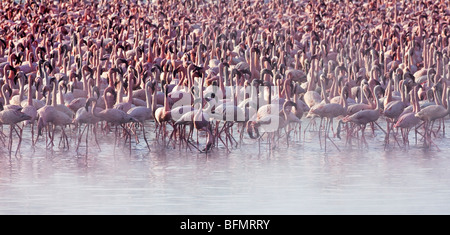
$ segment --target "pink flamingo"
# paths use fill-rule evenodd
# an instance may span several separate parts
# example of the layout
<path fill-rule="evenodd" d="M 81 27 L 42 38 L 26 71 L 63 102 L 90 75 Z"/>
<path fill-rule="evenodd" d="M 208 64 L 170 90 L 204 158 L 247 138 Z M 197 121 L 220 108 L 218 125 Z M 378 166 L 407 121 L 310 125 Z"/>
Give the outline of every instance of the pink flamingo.
<path fill-rule="evenodd" d="M 406 85 L 401 84 L 401 100 L 395 100 L 385 104 L 384 111 L 384 115 L 387 119 L 387 134 L 385 139 L 385 143 L 386 145 L 389 143 L 390 133 L 393 127 L 400 115 L 408 105 L 406 101 Z M 398 142 L 396 138 L 395 140 L 396 140 L 398 144 Z M 395 134 L 394 137 L 395 138 Z"/>
<path fill-rule="evenodd" d="M 133 103 L 133 95 L 134 79 L 136 71 L 134 67 L 130 66 L 128 68 L 128 98 L 126 102 L 123 102 L 115 104 L 114 107 L 116 109 L 123 110 L 121 111 L 127 112 L 134 106 Z"/>
<path fill-rule="evenodd" d="M 331 127 L 333 123 L 333 119 L 339 116 L 345 115 L 346 114 L 347 106 L 348 106 L 346 97 L 344 95 L 347 91 L 348 87 L 347 86 L 343 86 L 341 94 L 341 102 L 342 100 L 343 104 L 334 103 L 331 103 L 330 104 L 325 94 L 325 104 L 317 106 L 315 106 L 316 108 L 311 109 L 311 112 L 321 117 L 321 119 L 326 118 L 328 122 L 325 125 L 325 152 L 326 150 L 326 139 L 329 139 L 336 147 L 339 151 L 339 149 L 337 146 L 328 135 L 330 127 Z M 322 91 L 324 92 L 325 88 L 323 79 L 322 81 Z M 319 132 L 319 141 L 320 139 L 320 130 Z"/>
<path fill-rule="evenodd" d="M 365 91 L 369 89 L 368 85 L 365 85 L 361 84 L 360 94 L 360 98 L 359 103 L 353 104 L 348 106 L 347 113 L 348 116 L 352 115 L 362 110 L 371 109 L 373 108 L 371 104 L 369 104 L 363 103 L 363 100 L 364 96 L 367 100 L 366 92 Z M 369 90 L 370 92 L 370 89 Z"/>
<path fill-rule="evenodd" d="M 50 81 L 50 85 L 45 87 L 43 92 L 45 97 L 46 92 L 50 92 L 50 89 L 53 88 L 52 94 L 54 98 L 50 99 L 50 94 L 46 97 L 47 101 L 46 105 L 38 110 L 38 136 L 40 136 L 42 132 L 42 128 L 47 127 L 48 134 L 50 137 L 50 143 L 53 148 L 54 145 L 54 135 L 56 126 L 61 126 L 61 134 L 60 145 L 63 140 L 63 148 L 66 148 L 66 143 L 69 149 L 69 143 L 67 135 L 65 132 L 64 127 L 72 124 L 72 118 L 63 112 L 59 111 L 57 107 L 56 96 L 57 89 L 56 78 L 51 78 Z M 53 124 L 54 127 L 52 128 L 51 135 L 50 133 L 49 124 Z"/>
<path fill-rule="evenodd" d="M 273 143 L 276 135 L 279 130 L 284 128 L 290 123 L 290 118 L 289 114 L 291 109 L 297 105 L 292 101 L 286 100 L 283 105 L 281 110 L 277 111 L 273 110 L 272 112 L 259 115 L 255 121 L 248 122 L 251 128 L 248 128 L 248 133 L 250 138 L 254 139 L 258 138 L 259 140 L 262 136 L 259 133 L 259 128 L 262 128 L 263 132 L 269 134 L 268 139 L 270 142 L 270 149 L 273 149 L 277 146 Z M 257 132 L 255 137 L 253 131 Z"/>
<path fill-rule="evenodd" d="M 344 123 L 347 122 L 356 123 L 354 124 L 360 125 L 362 134 L 361 139 L 366 146 L 368 146 L 368 144 L 365 138 L 364 132 L 367 124 L 372 123 L 376 123 L 376 122 L 379 118 L 381 115 L 382 111 L 380 107 L 380 104 L 378 99 L 377 94 L 381 89 L 381 85 L 376 85 L 373 90 L 372 94 L 375 100 L 376 104 L 376 105 L 375 109 L 372 109 L 362 110 L 352 115 L 348 116 L 347 116 L 342 119 Z M 346 137 L 349 138 L 349 136 Z"/>
<path fill-rule="evenodd" d="M 147 140 L 144 127 L 145 125 L 145 121 L 149 120 L 153 118 L 152 105 L 152 96 L 153 90 L 152 85 L 153 85 L 152 81 L 148 81 L 145 85 L 146 102 L 146 106 L 137 106 L 130 109 L 129 109 L 127 113 L 134 118 L 141 124 L 142 128 L 143 136 L 149 150 L 150 150 L 150 147 Z"/>
<path fill-rule="evenodd" d="M 112 124 L 116 126 L 116 143 L 117 139 L 117 126 L 120 125 L 128 136 L 125 137 L 130 138 L 130 153 L 131 151 L 131 135 L 124 125 L 124 124 L 132 122 L 139 122 L 136 119 L 122 110 L 117 109 L 106 106 L 106 109 L 99 112 L 95 112 L 97 105 L 97 99 L 93 98 L 89 98 L 85 106 L 90 106 L 91 103 L 94 103 L 93 108 L 92 106 L 91 112 L 93 116 L 97 117 L 101 120 Z M 103 97 L 106 103 L 108 103 L 107 98 L 107 94 L 110 93 L 115 97 L 116 93 L 113 87 L 107 87 L 104 91 Z"/>
<path fill-rule="evenodd" d="M 209 115 L 202 109 L 204 109 L 203 96 L 204 83 L 205 77 L 203 73 L 200 73 L 201 75 L 200 91 L 201 103 L 201 108 L 197 110 L 194 116 L 194 128 L 198 130 L 199 131 L 205 131 L 207 134 L 207 138 L 206 147 L 200 152 L 203 152 L 208 153 L 208 152 L 211 148 L 213 144 L 213 135 L 211 129 L 211 125 Z"/>
<path fill-rule="evenodd" d="M 444 97 L 447 97 L 446 104 L 447 104 L 447 108 L 446 108 L 442 105 L 437 104 L 428 106 L 419 111 L 414 115 L 424 122 L 425 135 L 424 144 L 426 147 L 430 147 L 432 143 L 433 144 L 435 145 L 431 139 L 432 127 L 434 123 L 435 120 L 443 118 L 449 114 L 450 112 L 450 100 L 449 102 L 450 97 L 449 86 L 444 92 Z"/>
<path fill-rule="evenodd" d="M 3 109 L 6 110 L 14 110 L 21 111 L 22 109 L 23 108 L 19 105 L 16 105 L 10 104 L 10 95 L 12 92 L 11 88 L 10 87 L 6 82 L 1 88 L 1 92 L 2 92 L 4 98 L 4 102 Z"/>
<path fill-rule="evenodd" d="M 27 104 L 22 108 L 22 112 L 26 114 L 31 117 L 29 121 L 28 119 L 25 123 L 24 121 L 24 125 L 26 125 L 30 124 L 31 126 L 31 139 L 33 147 L 35 145 L 34 138 L 34 128 L 35 122 L 37 118 L 37 110 L 35 106 L 33 105 L 32 88 L 32 84 L 33 80 L 30 75 L 28 78 L 28 89 Z"/>
<path fill-rule="evenodd" d="M 73 121 L 74 124 L 78 124 L 80 125 L 85 124 L 84 128 L 79 135 L 76 150 L 78 151 L 81 141 L 83 135 L 86 130 L 86 157 L 88 154 L 88 140 L 90 128 L 94 134 L 95 140 L 99 149 L 100 149 L 100 147 L 98 143 L 96 129 L 96 124 L 100 122 L 101 120 L 100 118 L 93 115 L 92 111 L 92 107 L 87 104 L 87 102 L 86 101 L 85 107 L 79 108 L 76 112 Z M 94 86 L 91 90 L 93 90 L 93 91 L 89 93 L 95 93 L 99 94 L 98 87 Z M 93 111 L 98 113 L 99 112 L 103 110 L 100 108 L 96 108 L 98 109 Z"/>
<path fill-rule="evenodd" d="M 165 139 L 166 135 L 166 124 L 170 123 L 174 120 L 172 120 L 171 109 L 169 105 L 168 96 L 169 91 L 168 90 L 168 86 L 166 83 L 163 87 L 164 97 L 164 106 L 159 108 L 154 111 L 154 115 L 155 119 L 159 125 L 159 129 L 163 131 L 163 137 L 162 135 L 163 140 Z"/>
<path fill-rule="evenodd" d="M 3 106 L 0 102 L 0 124 L 5 125 L 10 125 L 9 143 L 8 146 L 9 155 L 11 156 L 12 145 L 13 135 L 13 131 L 15 131 L 19 138 L 19 142 L 16 151 L 16 155 L 20 147 L 22 140 L 22 131 L 23 129 L 17 126 L 17 123 L 19 123 L 26 120 L 30 120 L 31 118 L 32 117 L 18 110 L 11 109 L 7 110 L 3 110 Z M 19 128 L 20 132 L 20 135 L 15 128 L 15 127 Z"/>
<path fill-rule="evenodd" d="M 412 98 L 413 112 L 406 113 L 400 116 L 395 124 L 394 123 L 394 128 L 401 128 L 403 141 L 404 145 L 408 145 L 409 147 L 409 138 L 408 138 L 411 128 L 416 127 L 420 122 L 422 120 L 415 115 L 420 111 L 420 106 L 418 102 L 418 86 L 415 86 L 411 94 Z M 416 132 L 417 134 L 417 129 Z"/>

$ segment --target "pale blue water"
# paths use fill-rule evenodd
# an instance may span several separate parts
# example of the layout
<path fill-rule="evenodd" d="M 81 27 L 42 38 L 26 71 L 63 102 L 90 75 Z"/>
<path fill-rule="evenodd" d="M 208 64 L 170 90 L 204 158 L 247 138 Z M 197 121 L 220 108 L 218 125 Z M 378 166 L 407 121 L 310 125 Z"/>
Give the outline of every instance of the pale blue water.
<path fill-rule="evenodd" d="M 83 156 L 77 156 L 72 146 L 70 151 L 46 151 L 42 145 L 32 154 L 26 140 L 19 157 L 0 156 L 0 214 L 450 214 L 450 162 L 448 137 L 434 140 L 440 149 L 425 150 L 420 146 L 415 146 L 412 135 L 410 149 L 406 151 L 397 147 L 384 150 L 383 139 L 385 135 L 378 131 L 374 139 L 368 134 L 369 149 L 347 148 L 343 140 L 335 140 L 342 152 L 338 152 L 329 142 L 327 154 L 319 146 L 316 132 L 307 132 L 305 141 L 291 141 L 289 149 L 281 140 L 277 149 L 270 152 L 266 144 L 262 144 L 262 153 L 258 155 L 257 143 L 246 138 L 244 145 L 228 154 L 223 148 L 214 150 L 207 156 L 196 151 L 160 148 L 153 140 L 151 153 L 142 143 L 136 145 L 134 141 L 131 157 L 125 147 L 116 147 L 115 154 L 111 143 L 112 135 L 101 139 L 101 153 L 93 144 L 87 162 Z M 153 132 L 153 124 L 149 124 L 148 131 Z"/>

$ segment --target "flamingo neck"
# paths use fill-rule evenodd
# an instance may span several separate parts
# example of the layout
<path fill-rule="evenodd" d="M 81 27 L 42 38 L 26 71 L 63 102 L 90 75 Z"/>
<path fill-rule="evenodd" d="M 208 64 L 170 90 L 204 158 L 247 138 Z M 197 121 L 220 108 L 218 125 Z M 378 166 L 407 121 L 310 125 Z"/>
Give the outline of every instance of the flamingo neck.
<path fill-rule="evenodd" d="M 170 109 L 168 99 L 168 95 L 167 91 L 165 91 L 164 96 L 164 109 L 166 112 L 171 110 Z"/>
<path fill-rule="evenodd" d="M 450 112 L 450 94 L 447 89 L 446 94 L 447 98 L 446 103 L 447 107 L 446 108 L 446 113 L 449 114 Z"/>
<path fill-rule="evenodd" d="M 61 86 L 59 86 L 59 99 L 61 104 L 64 104 L 64 97 L 63 92 Z"/>
<path fill-rule="evenodd" d="M 85 91 L 89 90 L 88 89 L 88 86 L 86 76 L 83 70 L 82 72 L 83 87 L 84 92 Z"/>
<path fill-rule="evenodd" d="M 412 107 L 415 107 L 415 113 L 418 113 L 420 110 L 419 100 L 418 95 L 418 91 L 416 86 L 414 89 L 413 95 L 414 99 L 414 106 Z"/>
<path fill-rule="evenodd" d="M 1 89 L 2 93 L 2 97 L 3 95 L 5 105 L 9 105 L 9 94 L 8 96 L 6 92 L 7 86 L 6 84 L 2 86 L 2 91 Z"/>
<path fill-rule="evenodd" d="M 288 116 L 286 110 L 286 109 L 288 102 L 286 102 L 283 104 L 282 111 L 284 119 L 284 120 L 288 120 Z"/>
<path fill-rule="evenodd" d="M 95 100 L 93 100 L 94 103 L 91 109 L 91 112 L 93 116 L 98 117 L 99 117 L 97 113 L 95 111 L 97 107 L 97 101 Z M 108 110 L 108 105 L 106 105 L 106 109 L 104 110 Z"/>
<path fill-rule="evenodd" d="M 20 79 L 19 77 L 19 93 L 20 101 L 22 101 L 24 94 L 24 84 L 22 76 Z"/>
<path fill-rule="evenodd" d="M 57 86 L 58 86 L 55 82 L 54 84 L 52 94 L 52 98 L 51 102 L 52 100 L 52 105 L 56 107 L 57 105 L 57 100 L 56 102 L 57 96 L 57 90 L 58 92 Z"/>
<path fill-rule="evenodd" d="M 147 61 L 148 63 L 152 63 L 153 61 L 153 53 L 152 40 L 149 40 L 148 46 L 148 50 Z"/>
<path fill-rule="evenodd" d="M 359 103 L 361 104 L 365 102 L 363 101 L 365 96 L 364 92 L 365 94 L 363 86 L 361 84 L 360 89 L 360 95 L 359 93 L 360 97 L 358 98 L 360 98 Z"/>
<path fill-rule="evenodd" d="M 101 74 L 102 68 L 100 64 L 100 59 L 98 62 L 99 64 L 97 69 L 96 80 L 96 85 L 99 89 L 100 88 L 100 84 Z"/>
<path fill-rule="evenodd" d="M 391 80 L 389 80 L 388 85 L 386 91 L 386 98 L 384 102 L 386 103 L 384 104 L 387 104 L 392 101 L 392 95 L 391 84 Z"/>
<path fill-rule="evenodd" d="M 124 93 L 123 89 L 124 91 L 123 83 L 123 79 L 121 75 L 120 77 L 120 85 L 118 93 L 117 100 L 118 103 L 122 103 L 123 101 L 123 91 Z"/>
<path fill-rule="evenodd" d="M 447 85 L 445 81 L 443 83 L 443 90 L 442 99 L 442 103 L 445 108 L 447 108 L 448 104 L 447 99 L 448 98 L 447 95 L 448 97 Z"/>
<path fill-rule="evenodd" d="M 32 85 L 31 75 L 28 81 L 28 93 L 27 91 L 28 97 L 27 96 L 28 105 L 31 106 L 32 104 L 32 88 L 31 83 Z"/>
<path fill-rule="evenodd" d="M 111 106 L 109 102 L 108 103 L 108 99 L 107 97 L 110 89 L 114 89 L 113 87 L 109 87 L 105 89 L 103 93 L 103 98 L 105 105 L 105 110 L 107 110 L 111 108 Z M 93 110 L 95 106 L 94 104 L 93 108 Z"/>
<path fill-rule="evenodd" d="M 148 109 L 151 109 L 152 107 L 152 94 L 151 96 L 152 90 L 148 84 L 148 86 L 147 85 L 145 89 L 146 99 L 146 104 Z"/>
<path fill-rule="evenodd" d="M 133 95 L 133 87 L 134 85 L 133 78 L 132 75 L 129 79 L 128 90 L 128 103 L 132 104 L 130 103 L 132 103 Z"/>
<path fill-rule="evenodd" d="M 438 98 L 437 89 L 434 89 L 433 92 L 433 94 L 436 105 L 441 105 L 442 101 Z"/>
<path fill-rule="evenodd" d="M 376 90 L 374 87 L 373 92 L 373 96 L 375 101 L 376 107 L 375 109 L 379 111 L 380 109 L 380 105 L 379 100 L 376 94 Z"/>
<path fill-rule="evenodd" d="M 406 103 L 406 96 L 405 91 L 406 93 L 406 88 L 403 84 L 400 90 L 401 100 L 401 102 Z"/>

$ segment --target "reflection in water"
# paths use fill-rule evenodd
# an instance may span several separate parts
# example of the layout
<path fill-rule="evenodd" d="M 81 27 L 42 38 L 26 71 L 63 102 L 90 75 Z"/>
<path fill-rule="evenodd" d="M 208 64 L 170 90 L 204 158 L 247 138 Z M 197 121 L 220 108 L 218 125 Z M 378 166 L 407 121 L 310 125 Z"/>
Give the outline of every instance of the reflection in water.
<path fill-rule="evenodd" d="M 332 148 L 325 154 L 318 144 L 317 135 L 311 131 L 304 141 L 292 141 L 289 148 L 282 144 L 274 151 L 268 151 L 266 143 L 261 145 L 262 151 L 259 155 L 256 143 L 246 138 L 244 145 L 228 154 L 224 149 L 216 149 L 207 156 L 194 151 L 162 148 L 153 141 L 152 151 L 148 152 L 142 143 L 135 146 L 130 157 L 126 148 L 118 147 L 114 150 L 105 138 L 101 140 L 101 151 L 92 146 L 90 150 L 92 155 L 87 158 L 75 154 L 73 150 L 65 151 L 50 151 L 38 146 L 34 153 L 26 142 L 19 157 L 0 156 L 0 214 L 447 214 L 450 210 L 450 159 L 447 154 L 449 139 L 445 138 L 435 140 L 441 151 L 434 149 L 427 151 L 413 144 L 409 150 L 402 150 L 397 147 L 384 150 L 382 133 L 369 140 L 369 149 L 345 148 L 345 141 L 337 140 L 342 152 Z"/>

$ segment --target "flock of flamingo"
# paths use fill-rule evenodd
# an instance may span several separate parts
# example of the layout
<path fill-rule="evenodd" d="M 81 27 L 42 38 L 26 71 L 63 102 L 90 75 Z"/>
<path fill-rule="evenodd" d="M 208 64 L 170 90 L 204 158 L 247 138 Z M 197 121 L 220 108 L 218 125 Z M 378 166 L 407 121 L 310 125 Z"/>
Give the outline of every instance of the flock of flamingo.
<path fill-rule="evenodd" d="M 447 1 L 405 0 L 343 1 L 271 0 L 211 0 L 125 1 L 121 0 L 77 1 L 26 0 L 22 1 L 0 1 L 0 122 L 2 129 L 0 140 L 8 152 L 20 151 L 24 131 L 32 146 L 43 143 L 47 149 L 55 147 L 69 149 L 72 144 L 77 151 L 84 145 L 87 154 L 90 141 L 98 145 L 98 135 L 115 137 L 114 146 L 121 144 L 143 143 L 151 150 L 151 141 L 207 153 L 220 146 L 229 150 L 244 140 L 255 142 L 267 141 L 272 149 L 285 137 L 288 145 L 290 136 L 317 132 L 319 144 L 327 151 L 327 141 L 339 149 L 336 139 L 345 136 L 346 145 L 368 146 L 365 136 L 378 130 L 385 134 L 384 145 L 409 146 L 410 130 L 427 147 L 437 147 L 434 140 L 445 135 L 445 118 L 450 112 L 450 62 L 450 9 Z M 147 138 L 150 131 L 155 138 Z"/>

